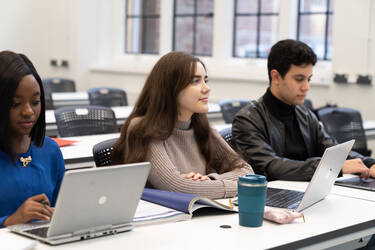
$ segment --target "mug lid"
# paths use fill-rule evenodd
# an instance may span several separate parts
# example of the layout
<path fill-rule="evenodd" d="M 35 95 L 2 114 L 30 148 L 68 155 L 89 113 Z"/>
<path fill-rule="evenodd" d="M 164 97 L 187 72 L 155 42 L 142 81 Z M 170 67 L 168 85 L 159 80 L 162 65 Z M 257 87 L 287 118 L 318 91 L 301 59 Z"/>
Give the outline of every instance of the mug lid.
<path fill-rule="evenodd" d="M 239 182 L 247 183 L 252 184 L 266 184 L 267 182 L 266 177 L 262 175 L 252 174 L 247 174 L 244 176 L 240 176 L 239 178 Z"/>

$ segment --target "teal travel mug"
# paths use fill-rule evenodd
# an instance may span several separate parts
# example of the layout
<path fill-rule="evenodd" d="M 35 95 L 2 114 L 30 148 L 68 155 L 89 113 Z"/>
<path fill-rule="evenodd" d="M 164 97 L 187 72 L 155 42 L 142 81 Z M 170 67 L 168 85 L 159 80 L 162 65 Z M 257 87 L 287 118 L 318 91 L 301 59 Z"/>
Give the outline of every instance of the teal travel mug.
<path fill-rule="evenodd" d="M 267 181 L 265 176 L 259 175 L 252 175 L 248 174 L 245 176 L 240 176 L 238 180 L 238 196 L 239 218 L 239 223 L 241 226 L 252 227 L 257 227 L 262 226 L 266 197 Z"/>

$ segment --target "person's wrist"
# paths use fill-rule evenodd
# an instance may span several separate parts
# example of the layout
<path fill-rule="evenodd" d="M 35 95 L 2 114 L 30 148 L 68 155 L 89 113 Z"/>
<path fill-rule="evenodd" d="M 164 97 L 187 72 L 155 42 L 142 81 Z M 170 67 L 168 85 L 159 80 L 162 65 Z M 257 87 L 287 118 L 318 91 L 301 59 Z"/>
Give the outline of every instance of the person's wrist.
<path fill-rule="evenodd" d="M 370 167 L 369 173 L 371 177 L 375 178 L 375 165 L 374 165 Z"/>
<path fill-rule="evenodd" d="M 3 222 L 3 227 L 7 227 L 11 225 L 12 225 L 10 221 L 11 220 L 11 216 L 8 216 Z"/>
<path fill-rule="evenodd" d="M 343 166 L 341 170 L 342 174 L 348 174 L 348 170 L 346 166 Z"/>

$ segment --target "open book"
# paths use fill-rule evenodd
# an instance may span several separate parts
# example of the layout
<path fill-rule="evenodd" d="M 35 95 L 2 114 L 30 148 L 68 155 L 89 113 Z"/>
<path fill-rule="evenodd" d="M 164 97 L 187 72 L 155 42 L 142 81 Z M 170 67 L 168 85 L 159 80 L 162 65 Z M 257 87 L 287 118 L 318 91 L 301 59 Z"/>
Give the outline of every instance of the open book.
<path fill-rule="evenodd" d="M 193 214 L 193 212 L 200 208 L 207 207 L 215 208 L 223 210 L 237 212 L 237 208 L 232 207 L 229 199 L 213 200 L 195 195 L 154 189 L 145 188 L 142 194 L 141 200 L 139 204 L 133 221 L 137 224 L 144 224 L 157 223 L 171 221 L 176 221 L 187 220 L 191 218 Z"/>

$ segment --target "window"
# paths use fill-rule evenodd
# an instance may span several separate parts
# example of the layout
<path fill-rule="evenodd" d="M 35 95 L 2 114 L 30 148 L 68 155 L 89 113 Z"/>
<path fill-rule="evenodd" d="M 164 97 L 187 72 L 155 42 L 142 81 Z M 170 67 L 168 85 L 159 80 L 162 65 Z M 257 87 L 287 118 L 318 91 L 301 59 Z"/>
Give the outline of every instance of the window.
<path fill-rule="evenodd" d="M 299 0 L 298 12 L 298 16 L 297 39 L 302 41 L 308 44 L 314 51 L 317 55 L 319 59 L 328 60 L 332 59 L 332 28 L 333 6 L 333 0 Z"/>
<path fill-rule="evenodd" d="M 125 53 L 144 54 L 159 54 L 159 37 L 160 15 L 160 0 L 126 0 L 126 16 L 125 25 L 126 29 L 125 48 Z"/>
<path fill-rule="evenodd" d="M 214 0 L 174 0 L 174 12 L 173 35 L 173 50 L 182 51 L 196 55 L 203 56 L 212 56 L 213 28 L 213 18 Z"/>
<path fill-rule="evenodd" d="M 269 51 L 272 45 L 278 41 L 278 22 L 279 0 L 235 0 L 234 14 L 233 53 L 233 57 L 242 57 L 263 58 L 267 57 Z"/>

